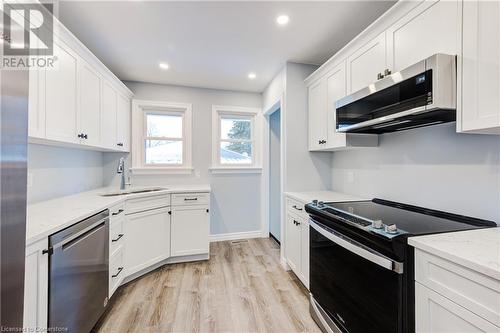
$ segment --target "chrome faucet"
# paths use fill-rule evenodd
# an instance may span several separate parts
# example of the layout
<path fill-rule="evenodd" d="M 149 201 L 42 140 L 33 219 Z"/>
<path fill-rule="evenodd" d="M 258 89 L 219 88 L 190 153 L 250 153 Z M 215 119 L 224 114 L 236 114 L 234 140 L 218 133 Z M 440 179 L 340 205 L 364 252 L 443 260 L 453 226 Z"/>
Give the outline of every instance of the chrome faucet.
<path fill-rule="evenodd" d="M 124 157 L 121 157 L 118 164 L 117 173 L 120 174 L 121 174 L 120 189 L 121 190 L 125 190 L 126 185 L 130 185 L 130 183 L 126 183 L 125 180 L 125 167 L 124 165 L 125 161 Z"/>

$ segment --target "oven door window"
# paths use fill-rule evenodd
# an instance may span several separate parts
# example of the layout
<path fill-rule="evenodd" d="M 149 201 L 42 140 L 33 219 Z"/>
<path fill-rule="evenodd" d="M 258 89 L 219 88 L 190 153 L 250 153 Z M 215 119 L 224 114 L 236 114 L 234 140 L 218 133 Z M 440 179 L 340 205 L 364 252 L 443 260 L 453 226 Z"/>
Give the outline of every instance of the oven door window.
<path fill-rule="evenodd" d="M 402 328 L 402 304 L 403 280 L 402 275 L 378 265 L 348 250 L 325 237 L 311 227 L 310 232 L 310 290 L 314 298 L 340 328 L 350 333 L 373 332 L 400 332 Z"/>

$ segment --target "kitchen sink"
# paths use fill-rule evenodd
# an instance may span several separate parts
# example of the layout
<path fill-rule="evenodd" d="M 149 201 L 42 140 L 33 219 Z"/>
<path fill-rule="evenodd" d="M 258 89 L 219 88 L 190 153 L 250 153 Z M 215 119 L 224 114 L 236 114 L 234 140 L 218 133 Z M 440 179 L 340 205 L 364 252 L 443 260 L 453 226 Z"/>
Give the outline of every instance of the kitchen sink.
<path fill-rule="evenodd" d="M 151 187 L 147 188 L 134 188 L 122 190 L 111 191 L 99 194 L 102 196 L 117 196 L 131 194 L 154 192 L 159 191 L 166 190 L 169 188 L 161 187 Z"/>

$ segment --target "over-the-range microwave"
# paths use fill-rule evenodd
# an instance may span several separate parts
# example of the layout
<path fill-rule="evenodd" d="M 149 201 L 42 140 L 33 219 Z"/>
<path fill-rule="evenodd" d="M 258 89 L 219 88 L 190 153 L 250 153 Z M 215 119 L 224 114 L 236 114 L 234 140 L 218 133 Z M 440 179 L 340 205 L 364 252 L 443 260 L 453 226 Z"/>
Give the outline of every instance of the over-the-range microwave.
<path fill-rule="evenodd" d="M 436 54 L 400 71 L 387 76 L 363 89 L 336 101 L 336 128 L 337 132 L 380 134 L 448 122 L 456 121 L 456 72 L 456 55 Z"/>

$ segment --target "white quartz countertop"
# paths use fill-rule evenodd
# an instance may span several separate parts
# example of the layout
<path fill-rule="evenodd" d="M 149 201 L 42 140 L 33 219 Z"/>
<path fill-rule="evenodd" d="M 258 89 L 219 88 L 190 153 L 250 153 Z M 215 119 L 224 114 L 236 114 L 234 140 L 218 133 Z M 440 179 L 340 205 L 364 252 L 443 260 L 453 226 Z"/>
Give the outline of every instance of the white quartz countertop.
<path fill-rule="evenodd" d="M 307 191 L 305 192 L 285 192 L 285 195 L 289 197 L 299 201 L 303 203 L 308 203 L 315 199 L 320 201 L 329 202 L 357 201 L 366 200 L 366 199 L 343 193 L 331 191 Z"/>
<path fill-rule="evenodd" d="M 112 196 L 101 196 L 100 194 L 116 190 L 116 188 L 103 188 L 31 204 L 27 206 L 26 241 L 27 246 L 90 216 L 114 205 L 121 203 L 128 199 L 135 198 L 153 196 L 172 193 L 205 193 L 210 192 L 210 185 L 193 185 L 191 186 L 166 186 L 167 189 L 153 192 L 131 194 Z"/>
<path fill-rule="evenodd" d="M 500 281 L 500 227 L 456 232 L 414 237 L 408 239 L 409 244 L 418 249 L 425 251 L 486 275 Z"/>

